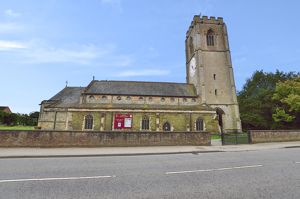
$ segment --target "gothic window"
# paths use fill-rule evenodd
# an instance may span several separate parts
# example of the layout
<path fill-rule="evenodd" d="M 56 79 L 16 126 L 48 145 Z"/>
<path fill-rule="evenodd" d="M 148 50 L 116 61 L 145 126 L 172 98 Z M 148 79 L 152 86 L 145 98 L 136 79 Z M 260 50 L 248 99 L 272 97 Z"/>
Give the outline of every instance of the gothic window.
<path fill-rule="evenodd" d="M 190 55 L 192 55 L 194 51 L 193 40 L 193 39 L 194 38 L 190 37 L 189 42 L 189 47 Z"/>
<path fill-rule="evenodd" d="M 203 119 L 199 118 L 196 120 L 196 131 L 203 131 L 204 127 L 203 123 Z"/>
<path fill-rule="evenodd" d="M 85 127 L 84 125 L 85 129 L 93 129 L 93 116 L 91 115 L 86 115 L 85 118 Z"/>
<path fill-rule="evenodd" d="M 122 99 L 120 95 L 119 97 L 118 95 L 117 100 L 121 100 Z"/>
<path fill-rule="evenodd" d="M 143 100 L 144 99 L 141 95 L 139 98 L 139 100 Z"/>
<path fill-rule="evenodd" d="M 164 102 L 165 102 L 165 98 L 161 98 L 161 101 Z"/>
<path fill-rule="evenodd" d="M 217 93 L 217 89 L 215 89 L 215 95 L 219 94 Z"/>
<path fill-rule="evenodd" d="M 169 122 L 165 122 L 163 125 L 163 131 L 170 131 L 171 130 L 171 126 Z"/>
<path fill-rule="evenodd" d="M 148 100 L 151 101 L 153 100 L 152 97 L 149 97 Z"/>
<path fill-rule="evenodd" d="M 142 130 L 149 130 L 149 117 L 148 116 L 144 116 L 142 119 Z"/>
<path fill-rule="evenodd" d="M 126 97 L 127 100 L 131 100 L 131 97 L 129 96 Z"/>
<path fill-rule="evenodd" d="M 216 74 L 213 74 L 213 77 L 215 81 L 216 79 Z"/>
<path fill-rule="evenodd" d="M 213 30 L 209 29 L 211 30 L 208 30 L 207 35 L 207 46 L 214 46 L 215 45 L 214 34 Z"/>
<path fill-rule="evenodd" d="M 102 100 L 106 100 L 107 98 L 107 96 L 102 96 Z"/>

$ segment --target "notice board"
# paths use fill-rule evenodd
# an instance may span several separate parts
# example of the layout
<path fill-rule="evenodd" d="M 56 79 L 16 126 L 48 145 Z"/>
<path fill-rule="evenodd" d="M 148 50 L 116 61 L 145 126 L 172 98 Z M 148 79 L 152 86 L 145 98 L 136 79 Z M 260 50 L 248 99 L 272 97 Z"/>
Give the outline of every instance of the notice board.
<path fill-rule="evenodd" d="M 114 129 L 131 129 L 132 127 L 132 121 L 133 117 L 132 114 L 119 114 L 119 113 L 114 115 Z"/>

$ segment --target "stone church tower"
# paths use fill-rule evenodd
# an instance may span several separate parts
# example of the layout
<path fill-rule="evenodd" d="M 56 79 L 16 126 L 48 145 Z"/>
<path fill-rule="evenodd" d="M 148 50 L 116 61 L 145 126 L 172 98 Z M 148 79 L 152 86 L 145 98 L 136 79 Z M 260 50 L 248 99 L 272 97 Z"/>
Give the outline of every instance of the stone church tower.
<path fill-rule="evenodd" d="M 224 132 L 241 132 L 241 124 L 235 86 L 234 78 L 227 32 L 225 23 L 224 23 L 222 18 L 194 16 L 193 20 L 186 34 L 186 60 L 187 82 L 195 85 L 199 98 L 199 100 L 203 106 L 207 105 L 211 107 L 216 108 L 219 119 L 220 130 Z"/>

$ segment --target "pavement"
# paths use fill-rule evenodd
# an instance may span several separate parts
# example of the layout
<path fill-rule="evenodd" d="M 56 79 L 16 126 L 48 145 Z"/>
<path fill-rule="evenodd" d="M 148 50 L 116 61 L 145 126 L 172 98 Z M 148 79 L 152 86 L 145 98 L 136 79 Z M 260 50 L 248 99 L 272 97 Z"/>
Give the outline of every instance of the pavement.
<path fill-rule="evenodd" d="M 181 154 L 188 153 L 196 154 L 199 153 L 226 152 L 256 151 L 265 150 L 287 148 L 300 148 L 300 141 L 294 142 L 278 142 L 268 143 L 250 144 L 232 145 L 228 145 L 222 146 L 217 140 L 212 141 L 212 146 L 156 146 L 134 147 L 108 147 L 86 148 L 4 148 L 0 148 L 0 158 L 22 158 L 57 157 L 85 157 L 108 156 L 122 156 L 145 155 Z"/>

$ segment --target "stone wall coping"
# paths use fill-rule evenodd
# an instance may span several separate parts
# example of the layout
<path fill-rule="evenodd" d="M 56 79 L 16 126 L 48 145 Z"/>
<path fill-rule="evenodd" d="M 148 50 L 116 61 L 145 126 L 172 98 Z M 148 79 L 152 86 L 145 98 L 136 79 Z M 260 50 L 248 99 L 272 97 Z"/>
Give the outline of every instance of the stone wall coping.
<path fill-rule="evenodd" d="M 208 133 L 210 134 L 212 132 L 200 131 L 92 131 L 94 130 L 89 131 L 71 130 L 11 130 L 7 129 L 9 130 L 0 130 L 0 133 L 10 132 L 8 133 L 14 132 L 18 133 L 25 132 L 35 132 L 33 133 L 42 132 L 54 132 L 71 133 L 139 133 L 137 134 L 146 133 L 161 133 L 165 134 L 170 133 L 196 133 L 203 134 Z"/>
<path fill-rule="evenodd" d="M 300 131 L 300 129 L 296 129 L 292 130 L 291 129 L 287 130 L 249 130 L 249 132 L 292 132 L 296 131 L 296 132 Z"/>

